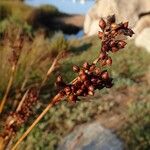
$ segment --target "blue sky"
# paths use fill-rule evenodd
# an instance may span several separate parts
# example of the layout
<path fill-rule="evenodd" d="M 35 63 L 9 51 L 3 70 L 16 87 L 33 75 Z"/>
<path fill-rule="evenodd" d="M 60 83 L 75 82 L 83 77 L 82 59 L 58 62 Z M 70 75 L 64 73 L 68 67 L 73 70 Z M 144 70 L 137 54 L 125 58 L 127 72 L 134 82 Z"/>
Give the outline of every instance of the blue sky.
<path fill-rule="evenodd" d="M 86 14 L 86 13 L 93 4 L 95 2 L 91 1 L 88 1 L 84 4 L 78 3 L 80 2 L 74 3 L 71 1 L 73 0 L 26 0 L 26 3 L 34 6 L 38 6 L 42 4 L 51 4 L 56 6 L 60 11 L 72 14 Z"/>

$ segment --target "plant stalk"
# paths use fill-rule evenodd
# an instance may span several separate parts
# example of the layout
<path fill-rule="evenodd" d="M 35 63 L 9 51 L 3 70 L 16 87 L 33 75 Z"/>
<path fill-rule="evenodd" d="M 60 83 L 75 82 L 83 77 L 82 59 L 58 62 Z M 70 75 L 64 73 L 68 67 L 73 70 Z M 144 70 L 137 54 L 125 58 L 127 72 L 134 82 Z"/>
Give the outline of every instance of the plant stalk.
<path fill-rule="evenodd" d="M 55 103 L 61 102 L 59 101 L 63 98 L 61 96 L 60 98 L 59 92 L 53 99 L 42 112 L 32 124 L 23 134 L 18 140 L 14 146 L 13 146 L 11 150 L 15 150 L 17 147 L 24 139 L 31 131 L 36 125 L 43 117 L 48 111 L 49 109 L 55 105 Z M 96 64 L 97 63 L 99 59 L 95 59 L 93 62 L 93 64 Z M 75 83 L 77 79 L 76 77 L 75 79 L 71 81 L 71 83 Z"/>
<path fill-rule="evenodd" d="M 14 76 L 16 69 L 16 65 L 14 64 L 11 69 L 11 75 L 7 86 L 6 91 L 0 105 L 0 115 L 2 112 L 7 99 L 7 97 L 11 88 L 13 82 Z"/>
<path fill-rule="evenodd" d="M 32 124 L 24 133 L 19 139 L 15 145 L 13 146 L 11 150 L 15 150 L 17 147 L 24 139 L 31 131 L 43 117 L 48 111 L 49 109 L 55 105 L 55 103 L 60 101 L 61 99 L 61 98 L 59 94 L 57 94 L 53 99 L 42 112 Z"/>

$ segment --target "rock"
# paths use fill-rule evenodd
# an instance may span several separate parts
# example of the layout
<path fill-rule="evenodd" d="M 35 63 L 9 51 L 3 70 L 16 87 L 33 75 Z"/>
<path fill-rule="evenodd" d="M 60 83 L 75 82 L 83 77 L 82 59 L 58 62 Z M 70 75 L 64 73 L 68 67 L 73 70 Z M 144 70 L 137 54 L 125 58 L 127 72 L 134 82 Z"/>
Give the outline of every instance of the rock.
<path fill-rule="evenodd" d="M 123 150 L 123 143 L 117 138 L 115 134 L 110 131 L 110 130 L 103 127 L 97 122 L 94 123 L 82 125 L 78 127 L 71 133 L 62 140 L 58 148 L 58 150 Z"/>
<path fill-rule="evenodd" d="M 144 48 L 150 53 L 150 26 L 149 28 L 145 28 L 136 38 L 135 41 L 135 45 L 139 47 L 143 47 Z"/>
<path fill-rule="evenodd" d="M 137 23 L 134 29 L 134 30 L 137 36 L 144 28 L 146 28 L 150 27 L 150 15 L 145 15 L 147 16 L 142 17 Z"/>
<path fill-rule="evenodd" d="M 85 18 L 84 25 L 84 30 L 85 34 L 89 36 L 95 34 L 96 34 L 99 29 L 97 22 L 98 22 L 101 17 L 106 17 L 109 15 L 115 14 L 118 21 L 129 21 L 131 27 L 135 27 L 136 24 L 139 19 L 140 14 L 145 12 L 149 12 L 150 10 L 150 1 L 148 0 L 129 0 L 131 1 L 123 0 L 97 0 L 97 1 L 91 9 L 90 9 Z"/>

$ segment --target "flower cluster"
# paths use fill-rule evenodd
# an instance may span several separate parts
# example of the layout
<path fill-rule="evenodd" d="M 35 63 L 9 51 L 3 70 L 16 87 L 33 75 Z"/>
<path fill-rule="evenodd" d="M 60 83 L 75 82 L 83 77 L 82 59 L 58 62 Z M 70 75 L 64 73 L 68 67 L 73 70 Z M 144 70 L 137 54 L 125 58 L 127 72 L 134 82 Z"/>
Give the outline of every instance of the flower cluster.
<path fill-rule="evenodd" d="M 80 96 L 81 96 L 85 97 L 89 95 L 93 96 L 95 92 L 96 89 L 100 90 L 105 87 L 107 88 L 111 88 L 113 84 L 112 79 L 109 74 L 107 70 L 102 67 L 104 66 L 113 64 L 112 63 L 112 59 L 109 55 L 109 51 L 114 53 L 124 48 L 126 44 L 125 40 L 127 36 L 131 36 L 135 33 L 128 27 L 128 22 L 116 24 L 116 20 L 114 15 L 111 16 L 109 16 L 106 20 L 102 19 L 100 20 L 99 25 L 101 29 L 102 30 L 98 32 L 98 36 L 101 40 L 102 45 L 100 50 L 100 54 L 94 62 L 90 64 L 88 62 L 84 62 L 82 66 L 80 68 L 78 65 L 74 65 L 72 69 L 77 75 L 77 77 L 70 83 L 65 83 L 61 75 L 58 76 L 56 82 L 57 87 L 59 87 L 59 91 L 55 97 L 50 102 L 44 110 L 40 115 L 28 129 L 19 141 L 14 147 L 16 147 L 24 137 L 28 136 L 27 135 L 46 113 L 50 108 L 65 98 L 67 98 L 68 102 L 74 103 L 79 100 Z M 32 112 L 32 107 L 33 105 L 37 100 L 40 90 L 40 88 L 31 88 L 27 93 L 27 95 L 24 100 L 20 102 L 19 109 L 18 109 L 14 112 L 10 114 L 6 122 L 5 129 L 5 131 L 3 135 L 4 139 L 8 139 L 14 134 L 12 133 L 16 133 L 18 127 L 19 127 L 28 120 L 29 117 Z M 18 38 L 18 42 L 14 43 L 14 46 L 12 47 L 18 51 L 14 51 L 13 59 L 12 61 L 16 66 L 19 56 L 20 52 L 19 49 L 21 49 L 23 40 L 22 38 Z M 45 79 L 44 82 L 46 81 Z"/>
<path fill-rule="evenodd" d="M 84 97 L 88 95 L 94 95 L 94 91 L 97 89 L 99 89 L 99 90 L 105 87 L 110 88 L 112 85 L 112 79 L 110 78 L 108 73 L 107 70 L 102 71 L 102 70 L 93 63 L 94 64 L 90 64 L 86 62 L 85 62 L 82 67 L 79 68 L 78 66 L 74 65 L 73 67 L 73 71 L 77 73 L 78 75 L 76 79 L 73 83 L 67 84 L 63 81 L 62 77 L 60 76 L 57 77 L 56 85 L 63 88 L 61 91 L 61 94 L 67 97 L 69 102 L 75 102 L 77 101 L 79 96 L 84 96 Z"/>
<path fill-rule="evenodd" d="M 14 112 L 10 112 L 10 113 L 6 121 L 5 126 L 5 133 L 3 133 L 3 138 L 4 136 L 6 140 L 8 136 L 9 138 L 10 136 L 8 135 L 12 135 L 15 134 L 18 128 L 19 127 L 27 121 L 29 117 L 32 113 L 33 112 L 32 108 L 35 103 L 36 103 L 38 96 L 38 90 L 35 88 L 31 88 L 28 92 L 26 97 L 25 98 L 22 102 L 19 108 Z"/>
<path fill-rule="evenodd" d="M 131 37 L 134 33 L 128 26 L 128 22 L 116 24 L 116 20 L 114 15 L 110 16 L 109 16 L 106 21 L 103 19 L 102 18 L 99 22 L 99 27 L 103 30 L 98 32 L 98 37 L 102 40 L 102 44 L 100 52 L 100 56 L 99 56 L 101 63 L 102 66 L 109 65 L 113 64 L 112 63 L 112 60 L 110 56 L 108 56 L 108 52 L 114 52 L 112 53 L 119 51 L 119 50 L 124 48 L 127 43 L 125 42 L 126 36 L 130 36 Z"/>
<path fill-rule="evenodd" d="M 15 65 L 16 65 L 19 59 L 21 51 L 23 47 L 24 37 L 24 33 L 22 32 L 20 32 L 13 43 L 10 44 L 12 45 L 10 45 L 12 49 L 12 54 L 10 58 L 9 59 L 10 63 L 14 64 Z"/>
<path fill-rule="evenodd" d="M 58 76 L 57 79 L 56 84 L 61 90 L 59 93 L 61 98 L 62 97 L 67 97 L 68 101 L 71 102 L 75 102 L 77 101 L 79 96 L 95 95 L 94 94 L 95 90 L 97 89 L 101 89 L 105 87 L 108 88 L 112 87 L 113 83 L 112 84 L 112 79 L 109 75 L 108 71 L 102 69 L 102 66 L 109 65 L 113 64 L 112 63 L 112 59 L 109 55 L 109 52 L 116 52 L 124 48 L 126 44 L 125 39 L 126 36 L 131 36 L 135 33 L 129 28 L 128 27 L 128 22 L 116 24 L 116 20 L 114 15 L 108 17 L 106 21 L 102 18 L 99 22 L 99 27 L 103 30 L 98 32 L 98 35 L 102 42 L 102 44 L 98 58 L 98 59 L 91 64 L 85 62 L 81 68 L 76 65 L 73 66 L 73 71 L 77 73 L 78 73 L 78 75 L 75 80 L 71 83 L 70 84 L 66 84 L 63 80 L 61 76 Z M 100 66 L 99 68 L 96 64 L 99 62 Z"/>

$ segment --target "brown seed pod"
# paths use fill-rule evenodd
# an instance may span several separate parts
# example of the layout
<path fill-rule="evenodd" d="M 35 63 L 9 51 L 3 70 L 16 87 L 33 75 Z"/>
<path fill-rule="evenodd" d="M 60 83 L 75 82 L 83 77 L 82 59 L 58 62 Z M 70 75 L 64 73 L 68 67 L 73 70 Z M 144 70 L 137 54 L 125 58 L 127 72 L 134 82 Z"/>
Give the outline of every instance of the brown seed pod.
<path fill-rule="evenodd" d="M 108 16 L 107 19 L 107 23 L 110 24 L 114 23 L 116 20 L 115 15 L 110 15 L 112 16 Z"/>
<path fill-rule="evenodd" d="M 101 75 L 102 79 L 106 80 L 109 79 L 109 75 L 107 71 L 103 71 Z"/>
<path fill-rule="evenodd" d="M 91 84 L 89 80 L 85 80 L 87 81 L 84 81 L 84 85 L 87 87 L 91 85 L 89 84 Z"/>
<path fill-rule="evenodd" d="M 85 69 L 89 69 L 90 66 L 88 62 L 84 62 L 83 67 Z"/>
<path fill-rule="evenodd" d="M 109 47 L 105 44 L 103 44 L 101 49 L 104 53 L 105 52 L 109 50 Z"/>
<path fill-rule="evenodd" d="M 99 85 L 102 83 L 102 80 L 98 79 L 96 84 Z"/>
<path fill-rule="evenodd" d="M 86 74 L 85 73 L 81 75 L 80 74 L 80 79 L 83 81 L 87 80 L 88 78 Z"/>
<path fill-rule="evenodd" d="M 93 72 L 96 66 L 94 65 L 96 64 L 92 64 L 89 69 L 90 72 Z"/>
<path fill-rule="evenodd" d="M 115 47 L 116 45 L 116 43 L 113 39 L 110 43 L 110 47 Z"/>
<path fill-rule="evenodd" d="M 81 95 L 83 91 L 84 90 L 80 89 L 75 93 L 79 96 L 81 96 Z"/>
<path fill-rule="evenodd" d="M 75 72 L 79 72 L 80 70 L 80 68 L 76 65 L 73 66 L 73 71 Z"/>
<path fill-rule="evenodd" d="M 111 57 L 108 57 L 106 61 L 107 66 L 108 65 L 112 65 L 112 61 Z"/>
<path fill-rule="evenodd" d="M 113 35 L 116 33 L 118 33 L 114 30 L 112 30 L 111 33 Z"/>
<path fill-rule="evenodd" d="M 88 87 L 89 92 L 90 91 L 94 91 L 94 86 L 92 85 Z"/>
<path fill-rule="evenodd" d="M 101 40 L 104 34 L 103 33 L 103 32 L 98 31 L 98 36 Z"/>
<path fill-rule="evenodd" d="M 122 40 L 123 41 L 119 41 L 118 44 L 119 49 L 120 48 L 124 48 L 127 43 L 126 42 Z"/>
<path fill-rule="evenodd" d="M 114 30 L 118 28 L 118 25 L 116 23 L 112 23 L 111 26 L 112 30 Z"/>
<path fill-rule="evenodd" d="M 75 95 L 70 95 L 68 98 L 69 102 L 71 102 L 75 103 L 77 100 L 77 96 Z"/>
<path fill-rule="evenodd" d="M 88 95 L 94 96 L 92 95 L 94 95 L 94 91 L 88 91 Z"/>
<path fill-rule="evenodd" d="M 98 68 L 95 68 L 95 72 L 97 75 L 101 73 L 101 72 L 100 68 L 96 67 Z"/>
<path fill-rule="evenodd" d="M 126 22 L 122 25 L 124 25 L 124 28 L 128 28 L 128 22 Z"/>
<path fill-rule="evenodd" d="M 75 85 L 78 87 L 79 87 L 83 84 L 82 83 L 81 81 L 77 81 Z M 80 78 L 80 77 L 79 76 L 79 78 Z"/>
<path fill-rule="evenodd" d="M 101 66 L 105 66 L 106 64 L 106 59 L 105 59 L 101 61 L 100 64 Z"/>
<path fill-rule="evenodd" d="M 86 92 L 84 92 L 83 95 L 85 97 L 89 94 Z"/>
<path fill-rule="evenodd" d="M 97 83 L 97 78 L 93 77 L 92 76 L 91 81 L 94 85 L 95 84 Z"/>
<path fill-rule="evenodd" d="M 75 85 L 72 85 L 71 88 L 72 92 L 75 93 L 77 89 Z"/>
<path fill-rule="evenodd" d="M 81 75 L 85 74 L 85 72 L 82 68 L 79 72 L 79 75 Z"/>
<path fill-rule="evenodd" d="M 59 75 L 56 80 L 56 82 L 63 82 L 62 76 L 60 75 Z"/>
<path fill-rule="evenodd" d="M 81 87 L 81 90 L 85 90 L 86 88 L 87 87 L 83 84 Z"/>
<path fill-rule="evenodd" d="M 99 22 L 99 27 L 103 30 L 104 30 L 106 26 L 106 21 L 105 23 L 104 19 L 101 18 Z"/>
<path fill-rule="evenodd" d="M 99 56 L 99 58 L 103 60 L 103 58 L 104 60 L 107 56 L 106 52 L 101 52 Z"/>
<path fill-rule="evenodd" d="M 111 50 L 113 53 L 118 51 L 119 49 L 116 47 L 112 47 Z"/>
<path fill-rule="evenodd" d="M 71 89 L 70 86 L 66 86 L 68 87 L 65 87 L 64 92 L 65 90 L 66 95 L 69 95 L 71 93 Z"/>

